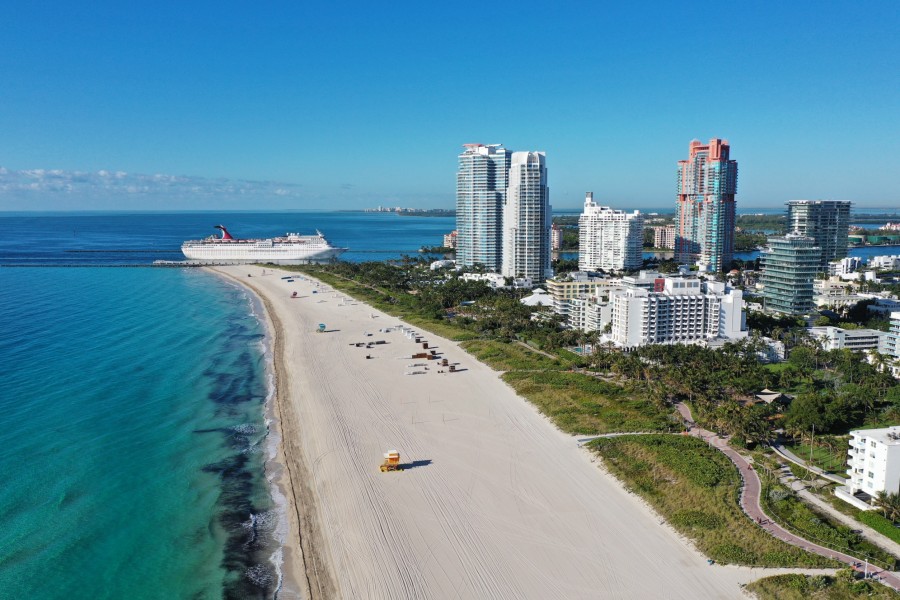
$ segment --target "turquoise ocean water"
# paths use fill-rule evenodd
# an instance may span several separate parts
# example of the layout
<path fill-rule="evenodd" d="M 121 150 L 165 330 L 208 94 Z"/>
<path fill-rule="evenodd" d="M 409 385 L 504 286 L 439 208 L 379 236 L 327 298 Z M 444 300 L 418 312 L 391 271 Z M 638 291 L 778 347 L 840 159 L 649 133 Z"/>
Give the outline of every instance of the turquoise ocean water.
<path fill-rule="evenodd" d="M 0 518 L 0 598 L 250 598 L 271 596 L 278 580 L 269 556 L 278 548 L 272 537 L 274 511 L 264 479 L 266 425 L 262 409 L 268 390 L 263 332 L 248 294 L 236 286 L 199 270 L 164 269 L 0 268 Z"/>
<path fill-rule="evenodd" d="M 442 234 L 452 230 L 455 219 L 315 211 L 283 213 L 73 214 L 0 213 L 0 599 L 272 598 L 278 592 L 279 513 L 266 480 L 265 460 L 274 450 L 266 435 L 265 404 L 270 391 L 266 342 L 258 308 L 240 287 L 199 269 L 145 268 L 155 259 L 179 260 L 180 241 L 214 234 L 213 224 L 224 223 L 241 238 L 322 230 L 334 244 L 352 248 L 344 257 L 350 260 L 380 260 L 414 253 L 423 245 L 440 245 Z M 143 268 L 104 268 L 117 264 Z"/>

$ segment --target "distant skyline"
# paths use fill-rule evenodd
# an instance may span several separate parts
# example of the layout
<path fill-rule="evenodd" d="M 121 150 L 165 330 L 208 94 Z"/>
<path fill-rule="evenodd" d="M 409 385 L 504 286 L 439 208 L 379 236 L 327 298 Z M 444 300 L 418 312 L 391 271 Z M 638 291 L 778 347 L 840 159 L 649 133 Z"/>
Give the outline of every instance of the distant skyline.
<path fill-rule="evenodd" d="M 559 6 L 525 2 L 480 4 L 478 18 L 454 5 L 397 6 L 371 3 L 318 5 L 213 3 L 128 5 L 101 0 L 87 5 L 24 3 L 6 13 L 0 25 L 0 75 L 0 210 L 354 209 L 382 205 L 454 207 L 457 159 L 463 143 L 502 143 L 513 151 L 546 151 L 551 203 L 556 210 L 579 208 L 586 191 L 593 191 L 598 203 L 620 209 L 675 206 L 677 165 L 692 139 L 726 138 L 740 167 L 736 210 L 781 206 L 790 199 L 849 199 L 859 209 L 900 207 L 900 111 L 895 110 L 900 91 L 900 10 L 895 2 L 740 5 L 667 4 Z"/>

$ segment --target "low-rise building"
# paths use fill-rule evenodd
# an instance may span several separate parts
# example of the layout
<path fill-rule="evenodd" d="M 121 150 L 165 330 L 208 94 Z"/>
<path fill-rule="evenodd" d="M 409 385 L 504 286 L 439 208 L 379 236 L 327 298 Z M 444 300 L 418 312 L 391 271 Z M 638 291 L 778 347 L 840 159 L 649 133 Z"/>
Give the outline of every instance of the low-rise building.
<path fill-rule="evenodd" d="M 770 363 L 777 363 L 785 361 L 786 349 L 784 342 L 767 337 L 763 337 L 759 339 L 762 343 L 762 349 L 756 353 L 760 361 Z"/>
<path fill-rule="evenodd" d="M 569 299 L 566 304 L 564 313 L 557 313 L 566 316 L 568 325 L 572 328 L 587 332 L 598 331 L 604 331 L 612 319 L 612 308 L 608 298 L 593 296 Z"/>
<path fill-rule="evenodd" d="M 861 259 L 857 257 L 846 257 L 837 261 L 830 262 L 828 265 L 828 274 L 833 276 L 846 274 L 855 272 L 861 267 L 862 263 Z"/>
<path fill-rule="evenodd" d="M 890 318 L 891 313 L 896 312 L 900 312 L 900 302 L 896 298 L 875 296 L 874 294 L 867 294 L 862 297 L 865 298 L 874 298 L 874 303 L 867 306 L 867 311 L 875 313 L 885 317 Z"/>
<path fill-rule="evenodd" d="M 545 286 L 554 299 L 554 309 L 559 314 L 565 314 L 568 301 L 575 298 L 584 298 L 592 296 L 606 296 L 611 289 L 620 289 L 624 287 L 622 280 L 603 275 L 599 275 L 583 271 L 577 271 L 564 274 L 546 281 Z"/>
<path fill-rule="evenodd" d="M 885 255 L 883 256 L 873 256 L 868 261 L 868 267 L 872 269 L 891 270 L 895 270 L 900 269 L 900 255 Z"/>
<path fill-rule="evenodd" d="M 862 509 L 872 509 L 871 502 L 879 492 L 892 493 L 900 493 L 900 425 L 886 428 L 865 430 L 855 430 L 850 432 L 847 467 L 847 474 L 849 478 L 847 485 L 838 488 L 834 491 L 838 497 Z"/>
<path fill-rule="evenodd" d="M 492 289 L 531 289 L 533 286 L 533 281 L 529 278 L 525 277 L 515 278 L 509 278 L 497 273 L 465 273 L 460 277 L 465 281 L 485 281 Z"/>
<path fill-rule="evenodd" d="M 857 285 L 852 282 L 844 281 L 838 276 L 833 276 L 826 279 L 818 279 L 813 282 L 813 288 L 814 294 L 813 298 L 815 306 L 819 307 L 828 306 L 850 306 L 855 304 L 861 300 L 856 291 Z"/>
<path fill-rule="evenodd" d="M 525 305 L 534 307 L 541 306 L 551 307 L 553 302 L 552 296 L 545 290 L 541 288 L 535 288 L 530 296 L 521 299 L 520 302 Z"/>
<path fill-rule="evenodd" d="M 433 261 L 430 265 L 430 270 L 435 271 L 443 269 L 451 269 L 455 268 L 456 264 L 455 260 L 439 260 Z"/>
<path fill-rule="evenodd" d="M 885 355 L 892 358 L 896 361 L 900 362 L 900 311 L 890 313 L 890 327 L 882 339 L 882 345 L 879 351 Z"/>
<path fill-rule="evenodd" d="M 825 350 L 837 350 L 846 349 L 854 351 L 879 350 L 882 344 L 882 338 L 886 332 L 870 329 L 847 329 L 831 326 L 821 326 L 807 328 L 810 335 L 821 341 Z"/>

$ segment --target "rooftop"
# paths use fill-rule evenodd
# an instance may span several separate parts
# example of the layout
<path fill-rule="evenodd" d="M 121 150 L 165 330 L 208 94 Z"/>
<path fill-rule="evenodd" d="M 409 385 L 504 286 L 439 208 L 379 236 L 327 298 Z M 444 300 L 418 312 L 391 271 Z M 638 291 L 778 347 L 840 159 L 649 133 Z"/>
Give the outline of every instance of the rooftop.
<path fill-rule="evenodd" d="M 869 440 L 874 440 L 890 446 L 900 446 L 900 426 L 894 426 L 886 428 L 862 430 L 854 430 L 850 432 L 850 436 L 858 438 L 865 438 Z"/>

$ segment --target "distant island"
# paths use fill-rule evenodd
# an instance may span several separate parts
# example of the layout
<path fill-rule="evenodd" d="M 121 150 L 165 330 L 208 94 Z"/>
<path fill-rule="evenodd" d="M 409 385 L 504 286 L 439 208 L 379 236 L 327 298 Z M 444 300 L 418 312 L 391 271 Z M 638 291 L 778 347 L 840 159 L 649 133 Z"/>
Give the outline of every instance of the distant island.
<path fill-rule="evenodd" d="M 432 209 L 420 208 L 392 207 L 384 207 L 380 206 L 375 208 L 367 208 L 359 210 L 340 211 L 343 212 L 355 212 L 378 213 L 394 213 L 403 216 L 420 216 L 443 217 L 455 217 L 457 212 L 453 209 L 444 209 L 436 208 Z"/>

